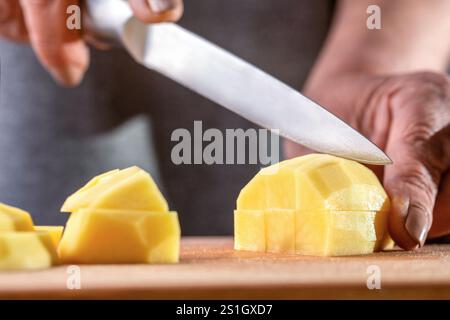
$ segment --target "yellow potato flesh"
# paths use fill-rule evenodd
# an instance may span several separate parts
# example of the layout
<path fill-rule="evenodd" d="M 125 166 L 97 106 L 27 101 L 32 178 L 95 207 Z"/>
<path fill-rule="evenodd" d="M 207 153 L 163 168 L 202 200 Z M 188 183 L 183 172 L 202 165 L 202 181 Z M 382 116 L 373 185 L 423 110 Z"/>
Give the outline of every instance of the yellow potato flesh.
<path fill-rule="evenodd" d="M 265 221 L 264 212 L 259 210 L 244 210 L 242 211 L 235 211 L 234 216 L 235 242 L 234 242 L 236 250 L 256 251 L 266 251 Z"/>
<path fill-rule="evenodd" d="M 179 252 L 180 229 L 176 212 L 159 212 L 124 210 L 90 209 L 83 209 L 70 216 L 58 249 L 61 260 L 65 263 L 172 263 L 178 262 Z"/>
<path fill-rule="evenodd" d="M 319 211 L 315 212 L 298 212 L 296 215 L 296 226 L 297 230 L 296 241 L 296 253 L 307 255 L 332 256 L 364 254 L 373 252 L 377 241 L 374 221 L 376 214 L 375 212 L 366 212 Z"/>
<path fill-rule="evenodd" d="M 50 234 L 46 232 L 35 231 L 32 219 L 29 213 L 23 210 L 1 203 L 0 204 L 0 270 L 14 270 L 44 268 L 49 267 L 57 263 L 56 247 L 52 241 Z"/>
<path fill-rule="evenodd" d="M 280 210 L 273 209 L 264 211 L 265 217 L 266 250 L 268 252 L 274 252 L 295 253 L 295 214 L 293 210 Z"/>
<path fill-rule="evenodd" d="M 260 171 L 241 191 L 237 201 L 237 208 L 235 212 L 235 233 L 246 234 L 241 215 L 247 217 L 245 225 L 254 226 L 247 232 L 254 232 L 261 218 L 253 218 L 248 213 L 256 210 L 265 217 L 265 250 L 261 244 L 256 246 L 251 245 L 251 235 L 235 237 L 235 248 L 243 250 L 291 253 L 310 255 L 331 256 L 363 254 L 391 247 L 393 243 L 387 231 L 387 216 L 390 206 L 389 200 L 383 188 L 371 170 L 356 162 L 327 155 L 315 154 L 284 161 Z M 259 243 L 263 242 L 258 235 Z M 257 233 L 262 234 L 260 229 Z"/>
<path fill-rule="evenodd" d="M 64 212 L 74 212 L 84 208 L 113 209 L 146 210 L 151 211 L 168 211 L 168 205 L 155 183 L 149 174 L 136 166 L 121 170 L 114 170 L 101 175 L 94 178 L 83 187 L 67 198 L 61 209 Z"/>
<path fill-rule="evenodd" d="M 178 262 L 179 252 L 180 230 L 177 213 L 168 211 L 168 204 L 149 174 L 138 167 L 131 167 L 126 169 L 110 171 L 93 178 L 83 187 L 68 198 L 60 210 L 72 212 L 67 224 L 58 249 L 59 255 L 64 263 L 171 263 Z"/>
<path fill-rule="evenodd" d="M 0 270 L 12 270 L 29 269 L 46 268 L 58 263 L 58 258 L 56 253 L 56 249 L 49 233 L 48 232 L 32 231 L 25 231 L 23 232 L 0 232 Z"/>
<path fill-rule="evenodd" d="M 32 219 L 29 213 L 23 210 L 4 204 L 0 203 L 0 232 L 15 231 L 33 231 L 33 224 Z"/>
<path fill-rule="evenodd" d="M 58 245 L 62 236 L 64 227 L 62 226 L 34 226 L 35 230 L 38 231 L 48 232 L 56 248 Z"/>

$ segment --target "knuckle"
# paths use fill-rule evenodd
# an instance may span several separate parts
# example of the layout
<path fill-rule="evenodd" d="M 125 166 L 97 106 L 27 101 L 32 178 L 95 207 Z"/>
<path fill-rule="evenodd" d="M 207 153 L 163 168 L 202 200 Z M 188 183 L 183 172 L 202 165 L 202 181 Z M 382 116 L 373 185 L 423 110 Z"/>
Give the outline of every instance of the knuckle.
<path fill-rule="evenodd" d="M 442 74 L 430 72 L 424 72 L 407 76 L 407 81 L 402 83 L 401 87 L 392 98 L 391 105 L 393 116 L 397 124 L 401 126 L 400 138 L 406 144 L 413 154 L 416 159 L 421 159 L 423 163 L 427 164 L 431 171 L 442 172 L 448 164 L 450 156 L 450 83 L 448 77 Z"/>
<path fill-rule="evenodd" d="M 435 183 L 439 181 L 442 174 L 449 166 L 450 158 L 450 136 L 440 138 L 444 135 L 430 135 L 429 130 L 425 127 L 417 126 L 417 128 L 405 134 L 404 142 L 408 147 L 410 156 L 421 165 L 420 166 L 427 170 L 428 174 Z M 418 172 L 418 168 L 411 168 L 416 172 L 416 176 L 425 174 L 423 172 Z M 445 130 L 449 132 L 450 130 Z"/>
<path fill-rule="evenodd" d="M 405 126 L 403 136 L 403 141 L 407 144 L 411 146 L 419 152 L 421 153 L 426 147 L 427 142 L 429 138 L 433 133 L 433 129 L 428 119 L 422 118 L 415 122 L 411 122 Z"/>
<path fill-rule="evenodd" d="M 429 126 L 424 123 L 419 122 L 412 125 L 413 128 L 407 129 L 403 135 L 402 143 L 407 147 L 404 156 L 410 159 L 410 165 L 408 165 L 408 171 L 411 172 L 411 177 L 405 177 L 406 181 L 412 180 L 412 184 L 434 182 L 434 185 L 437 185 L 442 175 L 450 166 L 450 125 L 437 133 L 432 133 Z"/>
<path fill-rule="evenodd" d="M 422 72 L 423 79 L 443 88 L 447 88 L 450 84 L 450 80 L 449 76 L 443 73 L 433 72 Z"/>
<path fill-rule="evenodd" d="M 437 72 L 426 71 L 422 72 L 419 72 L 402 76 L 407 79 L 405 82 L 412 86 L 414 89 L 418 89 L 423 88 L 425 92 L 436 93 L 448 93 L 450 85 L 450 77 L 446 74 Z"/>
<path fill-rule="evenodd" d="M 420 203 L 425 209 L 433 206 L 437 192 L 437 185 L 431 175 L 427 167 L 417 163 L 403 166 L 401 174 L 396 176 L 395 179 L 408 191 L 415 196 L 416 200 L 418 200 L 413 202 Z"/>
<path fill-rule="evenodd" d="M 422 105 L 422 108 L 428 108 L 429 105 L 438 102 L 448 102 L 450 99 L 450 79 L 448 75 L 442 73 L 432 72 L 419 72 L 421 73 L 408 74 L 400 77 L 401 86 L 396 95 L 401 97 L 409 102 L 417 102 L 415 103 L 409 103 L 406 105 Z"/>
<path fill-rule="evenodd" d="M 438 72 L 426 71 L 422 71 L 424 72 L 420 72 L 414 73 L 414 75 L 417 79 L 422 80 L 428 81 L 439 84 L 443 84 L 444 85 L 449 83 L 449 78 L 446 74 Z"/>

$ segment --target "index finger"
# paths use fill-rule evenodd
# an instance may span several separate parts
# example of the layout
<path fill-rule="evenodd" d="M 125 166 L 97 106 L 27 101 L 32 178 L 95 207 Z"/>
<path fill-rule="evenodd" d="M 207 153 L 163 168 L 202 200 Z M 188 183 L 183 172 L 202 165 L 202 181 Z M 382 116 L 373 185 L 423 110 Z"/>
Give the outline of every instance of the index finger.
<path fill-rule="evenodd" d="M 87 67 L 89 59 L 87 47 L 81 38 L 81 31 L 76 29 L 72 30 L 67 27 L 67 8 L 71 5 L 77 5 L 79 0 L 20 0 L 21 5 L 31 44 L 39 60 L 58 82 L 67 85 L 73 85 L 78 83 L 81 79 Z"/>

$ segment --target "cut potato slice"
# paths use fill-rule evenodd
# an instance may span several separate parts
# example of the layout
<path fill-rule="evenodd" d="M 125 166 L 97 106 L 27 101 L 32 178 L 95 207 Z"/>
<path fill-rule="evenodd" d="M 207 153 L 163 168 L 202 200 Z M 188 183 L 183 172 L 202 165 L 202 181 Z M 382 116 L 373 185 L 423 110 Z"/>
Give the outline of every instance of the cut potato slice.
<path fill-rule="evenodd" d="M 23 210 L 1 203 L 0 204 L 0 232 L 11 231 L 34 231 L 33 223 L 32 219 L 29 213 Z"/>
<path fill-rule="evenodd" d="M 58 245 L 62 236 L 64 227 L 62 226 L 35 226 L 35 230 L 38 231 L 48 232 L 56 248 Z"/>
<path fill-rule="evenodd" d="M 61 260 L 66 263 L 173 263 L 179 260 L 180 229 L 176 212 L 158 212 L 129 210 L 83 209 L 71 215 L 67 224 L 58 249 Z"/>
<path fill-rule="evenodd" d="M 168 211 L 168 205 L 149 173 L 135 166 L 122 170 L 114 170 L 96 177 L 91 180 L 83 187 L 67 198 L 61 209 L 62 212 L 74 212 L 85 208 L 108 209 L 149 210 L 147 211 Z"/>
<path fill-rule="evenodd" d="M 295 253 L 295 210 L 277 209 L 270 209 L 265 211 L 265 222 L 266 252 L 272 252 Z"/>
<path fill-rule="evenodd" d="M 50 267 L 58 263 L 58 258 L 56 253 L 56 249 L 49 233 L 48 232 L 32 231 L 30 232 L 0 232 L 0 270 L 11 270 L 28 269 L 45 268 Z"/>
<path fill-rule="evenodd" d="M 260 210 L 243 210 L 241 211 L 235 211 L 234 216 L 235 250 L 258 251 L 266 251 L 265 220 L 264 212 Z"/>

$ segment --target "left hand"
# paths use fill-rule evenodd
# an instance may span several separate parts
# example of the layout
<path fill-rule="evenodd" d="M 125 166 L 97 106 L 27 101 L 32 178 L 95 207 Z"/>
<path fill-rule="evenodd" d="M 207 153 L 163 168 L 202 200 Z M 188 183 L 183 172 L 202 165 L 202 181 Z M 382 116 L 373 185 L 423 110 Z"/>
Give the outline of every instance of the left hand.
<path fill-rule="evenodd" d="M 72 5 L 83 5 L 83 0 L 0 0 L 0 37 L 19 42 L 29 42 L 39 61 L 58 83 L 65 86 L 75 86 L 81 81 L 89 65 L 89 51 L 80 29 L 69 30 L 66 25 L 67 13 L 67 8 Z M 133 12 L 138 18 L 147 23 L 169 22 L 178 20 L 183 12 L 183 0 L 129 0 Z"/>

